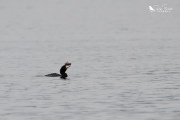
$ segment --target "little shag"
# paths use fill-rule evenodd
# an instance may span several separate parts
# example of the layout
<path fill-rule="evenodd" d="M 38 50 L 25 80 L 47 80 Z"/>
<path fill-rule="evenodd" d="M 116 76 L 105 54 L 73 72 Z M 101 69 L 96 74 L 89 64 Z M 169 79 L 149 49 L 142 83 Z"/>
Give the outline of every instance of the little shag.
<path fill-rule="evenodd" d="M 60 74 L 56 73 L 53 73 L 45 75 L 45 76 L 52 77 L 56 77 L 60 76 L 61 78 L 66 79 L 67 76 L 68 78 L 67 72 L 66 74 L 66 70 L 71 66 L 71 63 L 67 62 L 61 67 L 60 72 Z"/>

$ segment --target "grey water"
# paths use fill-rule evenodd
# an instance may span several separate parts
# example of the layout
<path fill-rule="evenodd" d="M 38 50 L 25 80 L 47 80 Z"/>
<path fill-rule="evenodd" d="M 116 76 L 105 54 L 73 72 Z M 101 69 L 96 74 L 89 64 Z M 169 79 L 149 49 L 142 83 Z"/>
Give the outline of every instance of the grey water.
<path fill-rule="evenodd" d="M 179 34 L 180 28 L 180 12 L 179 8 L 180 4 L 179 0 L 162 0 L 158 1 L 154 0 L 139 0 L 135 1 L 125 0 L 65 0 L 1 0 L 0 3 L 0 120 L 180 120 L 180 38 Z M 44 75 L 51 73 L 59 73 L 59 68 L 67 61 L 71 62 L 72 66 L 66 71 L 69 77 L 65 80 L 55 77 L 45 77 Z M 174 9 L 168 13 L 158 12 L 150 12 L 148 6 L 168 4 L 166 6 Z"/>

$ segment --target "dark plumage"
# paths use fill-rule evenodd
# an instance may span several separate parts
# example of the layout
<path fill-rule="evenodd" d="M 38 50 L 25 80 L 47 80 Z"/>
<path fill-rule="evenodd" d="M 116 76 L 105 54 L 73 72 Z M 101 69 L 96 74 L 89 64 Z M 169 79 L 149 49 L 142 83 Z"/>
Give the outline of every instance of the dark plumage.
<path fill-rule="evenodd" d="M 60 74 L 56 73 L 53 73 L 45 75 L 45 76 L 52 77 L 59 77 L 59 76 L 64 79 L 69 76 L 65 73 L 67 69 L 71 66 L 71 63 L 66 62 L 61 68 L 60 70 Z"/>

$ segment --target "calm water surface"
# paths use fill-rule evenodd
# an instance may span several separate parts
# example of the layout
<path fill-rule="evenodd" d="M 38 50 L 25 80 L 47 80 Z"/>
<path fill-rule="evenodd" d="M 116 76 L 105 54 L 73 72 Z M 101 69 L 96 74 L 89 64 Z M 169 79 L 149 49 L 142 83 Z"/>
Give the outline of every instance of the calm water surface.
<path fill-rule="evenodd" d="M 95 2 L 78 0 L 78 2 L 70 2 L 63 0 L 59 1 L 57 0 L 47 1 L 39 0 L 38 2 L 28 1 L 15 2 L 11 1 L 1 1 L 0 10 L 1 15 L 0 24 L 0 58 L 0 119 L 5 120 L 67 120 L 166 120 L 179 120 L 180 116 L 180 59 L 179 14 L 178 10 L 167 14 L 155 13 L 151 13 L 147 10 L 149 5 L 157 3 L 155 1 L 149 2 L 142 2 L 142 6 L 135 2 L 117 1 L 103 1 Z M 60 79 L 59 77 L 44 77 L 45 74 L 56 72 L 58 73 L 60 68 L 66 61 L 72 62 L 72 66 L 67 71 L 69 76 L 67 80 Z M 173 2 L 168 2 L 168 6 L 178 9 L 179 1 Z M 134 5 L 138 6 L 136 10 L 126 8 L 126 6 L 133 7 Z"/>

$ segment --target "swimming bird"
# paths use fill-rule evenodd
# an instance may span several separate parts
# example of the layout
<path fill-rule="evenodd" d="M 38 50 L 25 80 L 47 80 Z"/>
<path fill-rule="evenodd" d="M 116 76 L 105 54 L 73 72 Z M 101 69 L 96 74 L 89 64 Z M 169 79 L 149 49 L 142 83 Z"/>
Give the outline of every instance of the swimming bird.
<path fill-rule="evenodd" d="M 59 76 L 64 79 L 67 79 L 65 78 L 69 76 L 67 75 L 66 71 L 71 65 L 71 63 L 67 62 L 61 67 L 60 72 L 60 74 L 56 73 L 53 73 L 45 75 L 45 76 L 50 77 L 59 77 Z"/>

